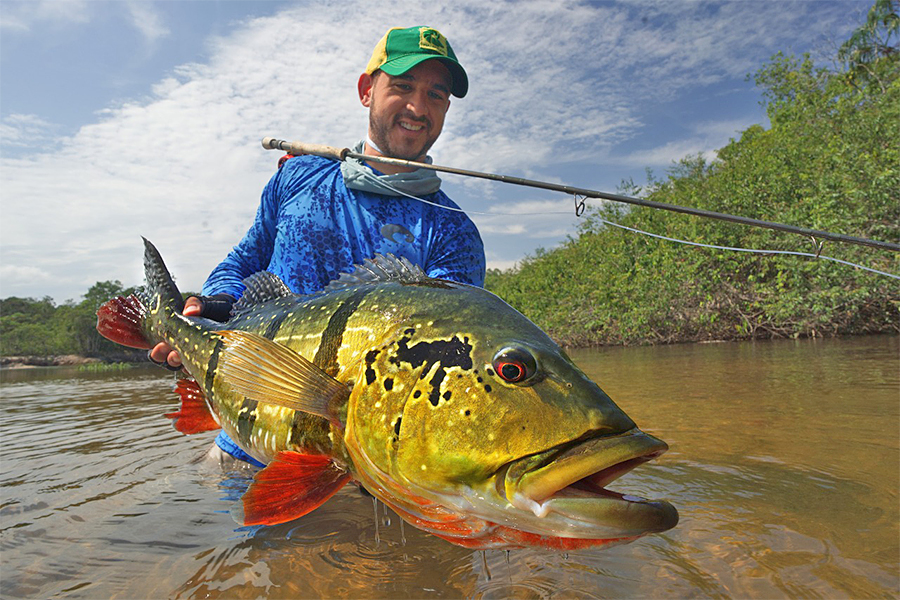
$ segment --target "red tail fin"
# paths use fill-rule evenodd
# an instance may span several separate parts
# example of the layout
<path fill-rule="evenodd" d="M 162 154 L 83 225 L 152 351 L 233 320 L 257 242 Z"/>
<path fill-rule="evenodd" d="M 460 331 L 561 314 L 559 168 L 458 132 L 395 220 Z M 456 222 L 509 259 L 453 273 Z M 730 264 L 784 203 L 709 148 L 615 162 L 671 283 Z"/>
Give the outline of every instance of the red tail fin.
<path fill-rule="evenodd" d="M 177 431 L 186 434 L 192 434 L 219 429 L 220 425 L 214 419 L 207 405 L 204 394 L 195 381 L 187 379 L 179 379 L 176 385 L 175 390 L 181 398 L 181 406 L 178 412 L 170 413 L 163 415 L 174 420 L 173 425 Z"/>
<path fill-rule="evenodd" d="M 97 312 L 98 319 L 97 330 L 102 336 L 112 341 L 133 348 L 148 349 L 152 347 L 145 337 L 141 325 L 146 309 L 136 296 L 132 295 L 127 298 L 120 296 L 108 301 L 99 308 Z"/>

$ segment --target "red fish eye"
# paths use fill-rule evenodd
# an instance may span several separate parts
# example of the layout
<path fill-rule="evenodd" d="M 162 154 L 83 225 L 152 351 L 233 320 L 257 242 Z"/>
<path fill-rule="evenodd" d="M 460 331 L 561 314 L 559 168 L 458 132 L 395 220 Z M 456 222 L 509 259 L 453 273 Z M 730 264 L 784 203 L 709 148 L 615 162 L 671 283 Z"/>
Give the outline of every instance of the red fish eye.
<path fill-rule="evenodd" d="M 492 362 L 493 369 L 502 380 L 511 383 L 520 383 L 528 381 L 535 375 L 537 368 L 535 359 L 531 353 L 523 349 L 506 347 L 496 354 Z"/>
<path fill-rule="evenodd" d="M 497 371 L 503 380 L 514 383 L 524 379 L 526 371 L 523 364 L 515 362 L 500 362 L 497 366 Z"/>

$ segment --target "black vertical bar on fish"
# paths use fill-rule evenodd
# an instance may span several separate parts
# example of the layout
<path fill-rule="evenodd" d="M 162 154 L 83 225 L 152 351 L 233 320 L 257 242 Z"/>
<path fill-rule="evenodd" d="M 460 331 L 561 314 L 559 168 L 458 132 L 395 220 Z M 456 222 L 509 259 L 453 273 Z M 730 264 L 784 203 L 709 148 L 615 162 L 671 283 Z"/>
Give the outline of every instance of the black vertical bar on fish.
<path fill-rule="evenodd" d="M 322 334 L 320 345 L 312 362 L 318 366 L 330 376 L 335 377 L 339 369 L 337 355 L 343 340 L 343 335 L 346 329 L 348 320 L 357 309 L 364 298 L 370 293 L 371 289 L 364 288 L 357 291 L 338 308 L 332 315 Z"/>

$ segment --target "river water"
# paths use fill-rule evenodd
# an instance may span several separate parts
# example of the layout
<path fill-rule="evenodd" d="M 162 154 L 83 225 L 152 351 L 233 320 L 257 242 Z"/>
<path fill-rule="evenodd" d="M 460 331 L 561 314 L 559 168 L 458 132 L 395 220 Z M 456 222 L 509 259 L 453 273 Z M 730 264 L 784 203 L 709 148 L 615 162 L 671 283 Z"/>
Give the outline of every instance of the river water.
<path fill-rule="evenodd" d="M 226 474 L 192 462 L 209 447 L 214 433 L 182 436 L 161 415 L 177 405 L 171 374 L 150 368 L 94 375 L 64 368 L 3 371 L 0 482 L 0 595 L 4 598 L 279 598 L 283 597 L 674 598 L 899 597 L 900 586 L 900 337 L 866 337 L 849 339 L 732 343 L 575 351 L 570 355 L 644 430 L 669 442 L 669 453 L 633 471 L 611 486 L 618 491 L 669 499 L 681 513 L 677 528 L 623 546 L 567 553 L 533 550 L 476 552 L 459 548 L 401 523 L 395 515 L 349 485 L 316 511 L 294 522 L 267 528 L 237 528 L 229 514 L 230 505 L 248 485 L 248 475 Z"/>

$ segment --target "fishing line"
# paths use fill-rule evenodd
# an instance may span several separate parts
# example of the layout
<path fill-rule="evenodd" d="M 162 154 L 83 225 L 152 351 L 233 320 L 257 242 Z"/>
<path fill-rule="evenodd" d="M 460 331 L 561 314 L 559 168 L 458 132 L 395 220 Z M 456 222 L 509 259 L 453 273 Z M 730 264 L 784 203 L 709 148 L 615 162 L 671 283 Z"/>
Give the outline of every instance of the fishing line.
<path fill-rule="evenodd" d="M 598 218 L 601 222 L 644 235 L 687 245 L 760 254 L 784 254 L 824 259 L 896 279 L 900 276 L 821 254 L 822 243 L 817 238 L 891 250 L 900 252 L 900 245 L 886 242 L 810 229 L 700 209 L 669 204 L 631 197 L 502 175 L 473 171 L 380 156 L 370 156 L 328 146 L 286 141 L 268 137 L 261 140 L 265 149 L 279 149 L 295 155 L 310 154 L 344 162 L 372 183 L 395 193 L 444 210 L 489 216 L 538 216 L 554 214 L 571 214 L 567 212 L 546 211 L 531 213 L 515 213 L 467 211 L 434 203 L 402 191 L 379 179 L 359 163 L 354 163 L 345 159 L 351 158 L 443 172 L 562 192 L 574 196 L 576 217 L 582 215 L 587 197 L 616 201 L 721 220 L 808 236 L 813 240 L 817 250 L 815 254 L 791 251 L 750 249 L 745 248 L 710 245 L 667 237 L 631 228 Z"/>
<path fill-rule="evenodd" d="M 767 255 L 790 255 L 822 259 L 861 269 L 870 272 L 900 280 L 900 276 L 851 262 L 817 253 L 816 254 L 804 252 L 781 250 L 755 249 L 707 244 L 674 238 L 652 233 L 626 226 L 595 216 L 601 222 L 628 231 L 655 238 L 686 245 L 714 249 Z M 381 180 L 365 167 L 357 163 L 347 161 L 348 165 L 359 173 L 370 182 L 398 194 L 434 207 L 450 211 L 489 216 L 527 216 L 568 215 L 572 213 L 565 211 L 523 212 L 517 213 L 466 211 L 462 209 L 446 206 L 421 198 L 398 189 L 386 182 Z M 585 198 L 576 196 L 576 215 L 580 216 L 584 210 Z"/>

